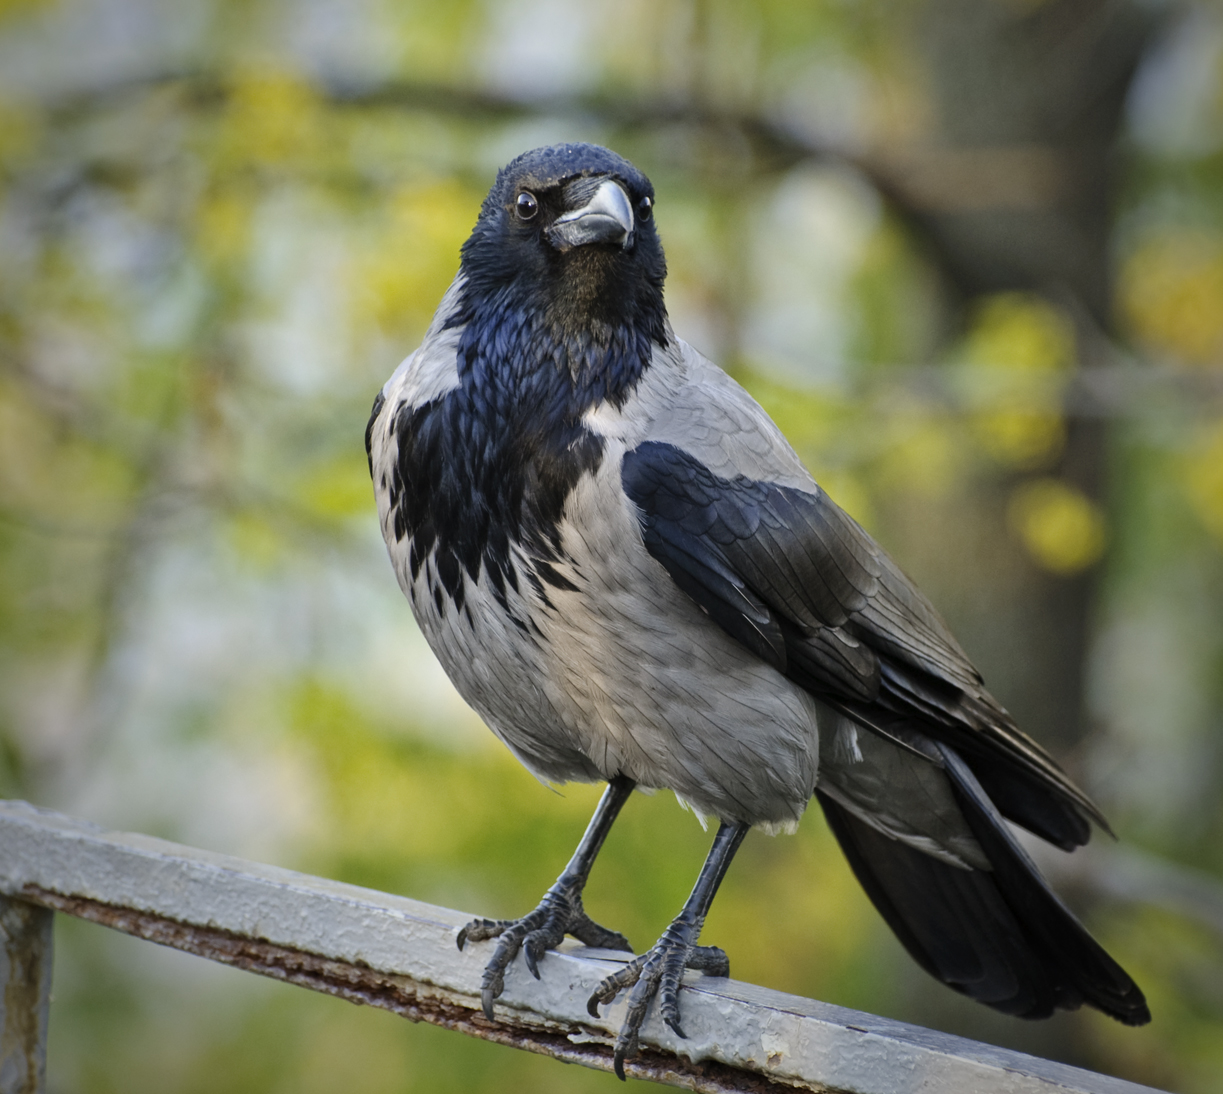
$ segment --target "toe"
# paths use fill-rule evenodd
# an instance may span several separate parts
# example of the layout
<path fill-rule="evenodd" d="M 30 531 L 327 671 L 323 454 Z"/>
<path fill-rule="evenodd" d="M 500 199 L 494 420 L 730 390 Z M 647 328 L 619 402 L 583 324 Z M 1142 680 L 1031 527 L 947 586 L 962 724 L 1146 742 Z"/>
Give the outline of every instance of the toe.
<path fill-rule="evenodd" d="M 459 950 L 463 950 L 466 943 L 486 940 L 497 937 L 513 924 L 513 921 L 501 920 L 475 919 L 466 924 L 459 932 L 456 940 Z"/>
<path fill-rule="evenodd" d="M 686 1039 L 686 1035 L 680 1025 L 677 984 L 668 983 L 664 982 L 660 990 L 660 1011 L 666 1025 L 672 1029 L 679 1038 Z"/>
<path fill-rule="evenodd" d="M 486 969 L 483 977 L 481 995 L 482 1010 L 489 1021 L 494 1021 L 494 1003 L 503 991 L 504 983 L 503 975 L 498 971 Z"/>
<path fill-rule="evenodd" d="M 729 959 L 724 950 L 715 946 L 693 946 L 689 952 L 686 963 L 687 968 L 699 971 L 709 976 L 728 977 L 730 973 Z"/>
<path fill-rule="evenodd" d="M 601 981 L 589 999 L 587 1008 L 592 1017 L 598 1017 L 598 1004 L 610 1004 L 621 991 L 637 984 L 641 976 L 645 957 L 638 957 Z"/>
<path fill-rule="evenodd" d="M 626 1016 L 617 1037 L 613 1060 L 618 1077 L 624 1078 L 623 1062 L 635 1056 L 640 1052 L 639 1034 L 650 1003 L 657 989 L 657 974 L 650 968 L 637 981 L 633 986 L 629 996 Z"/>
<path fill-rule="evenodd" d="M 624 1065 L 626 1059 L 637 1055 L 639 1050 L 638 1041 L 635 1033 L 627 1038 L 622 1031 L 617 1040 L 613 1056 L 613 1062 L 615 1074 L 622 1082 L 626 1080 Z"/>
<path fill-rule="evenodd" d="M 582 921 L 573 925 L 569 933 L 586 945 L 592 947 L 632 952 L 632 947 L 627 938 L 621 933 L 605 928 L 584 916 Z"/>
<path fill-rule="evenodd" d="M 495 952 L 485 967 L 483 974 L 481 995 L 484 1012 L 491 1020 L 493 1001 L 501 995 L 504 989 L 504 973 L 517 954 L 522 944 L 523 934 L 519 924 L 515 924 L 501 933 Z"/>

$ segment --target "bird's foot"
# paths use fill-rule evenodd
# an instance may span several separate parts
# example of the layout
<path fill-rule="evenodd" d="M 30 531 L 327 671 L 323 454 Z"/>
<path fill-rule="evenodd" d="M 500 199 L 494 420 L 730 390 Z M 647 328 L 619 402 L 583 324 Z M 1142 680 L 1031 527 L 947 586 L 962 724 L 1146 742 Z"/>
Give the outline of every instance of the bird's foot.
<path fill-rule="evenodd" d="M 633 952 L 626 936 L 595 923 L 584 911 L 580 887 L 566 883 L 562 877 L 546 894 L 536 909 L 517 920 L 475 919 L 460 930 L 457 939 L 458 948 L 462 950 L 467 942 L 499 938 L 498 944 L 483 973 L 481 995 L 483 1010 L 489 1021 L 493 1020 L 493 1003 L 504 991 L 504 973 L 521 948 L 530 973 L 539 980 L 538 963 L 548 949 L 557 947 L 567 933 L 588 946 Z"/>
<path fill-rule="evenodd" d="M 622 990 L 631 988 L 626 1016 L 617 1038 L 614 1051 L 614 1070 L 621 1080 L 625 1080 L 624 1061 L 639 1052 L 639 1033 L 651 1001 L 658 995 L 663 1020 L 682 1039 L 685 1035 L 679 1023 L 678 992 L 685 968 L 692 968 L 714 976 L 729 976 L 729 961 L 724 951 L 717 947 L 695 945 L 703 922 L 687 922 L 681 913 L 652 948 L 603 980 L 588 1001 L 588 1012 L 598 1018 L 598 1005 L 611 1003 Z"/>

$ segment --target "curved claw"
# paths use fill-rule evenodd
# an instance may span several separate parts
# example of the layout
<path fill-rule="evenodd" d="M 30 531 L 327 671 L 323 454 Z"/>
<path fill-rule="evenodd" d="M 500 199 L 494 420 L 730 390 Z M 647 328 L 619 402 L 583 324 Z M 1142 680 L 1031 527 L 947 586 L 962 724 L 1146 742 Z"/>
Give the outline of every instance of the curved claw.
<path fill-rule="evenodd" d="M 686 1039 L 686 1035 L 680 1024 L 678 1000 L 677 992 L 671 990 L 670 985 L 664 984 L 661 991 L 660 1008 L 664 1022 L 680 1039 Z"/>
<path fill-rule="evenodd" d="M 502 988 L 483 987 L 481 994 L 482 1009 L 485 1016 L 490 1022 L 494 1021 L 494 1002 L 496 998 L 501 992 Z"/>
<path fill-rule="evenodd" d="M 664 1022 L 682 1039 L 687 1039 L 680 1025 L 678 993 L 683 971 L 683 962 L 676 971 L 670 967 L 672 962 L 668 960 L 664 964 L 658 990 L 660 1011 Z"/>
<path fill-rule="evenodd" d="M 519 951 L 526 929 L 521 922 L 484 920 L 468 926 L 477 926 L 477 930 L 468 934 L 468 940 L 481 940 L 485 938 L 499 937 L 499 941 L 492 957 L 485 967 L 482 978 L 481 1001 L 485 1016 L 492 1022 L 494 1016 L 493 1003 L 504 991 L 504 972 Z M 484 929 L 489 929 L 490 933 L 483 934 L 477 933 L 481 928 L 478 924 L 482 924 Z"/>
<path fill-rule="evenodd" d="M 629 1037 L 625 1039 L 623 1030 L 618 1038 L 614 1049 L 613 1060 L 614 1071 L 616 1075 L 622 1082 L 626 1081 L 624 1066 L 625 1059 L 637 1055 L 639 1051 L 639 1042 L 635 1032 Z"/>
<path fill-rule="evenodd" d="M 548 948 L 551 940 L 546 932 L 541 930 L 536 930 L 527 936 L 522 948 L 525 961 L 530 972 L 537 981 L 541 978 L 538 968 L 538 963 Z"/>

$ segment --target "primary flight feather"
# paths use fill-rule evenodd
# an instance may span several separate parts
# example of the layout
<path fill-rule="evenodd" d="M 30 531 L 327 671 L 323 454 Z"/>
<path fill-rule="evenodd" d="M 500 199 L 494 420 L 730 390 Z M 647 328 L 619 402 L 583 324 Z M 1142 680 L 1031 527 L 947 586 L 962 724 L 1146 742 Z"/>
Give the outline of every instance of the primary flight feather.
<path fill-rule="evenodd" d="M 499 938 L 484 975 L 483 1001 L 490 1018 L 507 968 L 521 949 L 530 970 L 568 933 L 591 945 L 629 949 L 627 940 L 586 917 L 580 898 L 599 847 L 633 787 L 665 788 L 721 825 L 691 897 L 657 944 L 598 987 L 591 1009 L 628 989 L 630 1009 L 614 1050 L 616 1071 L 636 1052 L 640 1026 L 652 1001 L 681 1036 L 678 991 L 685 966 L 726 975 L 725 954 L 698 944 L 699 927 L 747 829 L 792 829 L 814 795 L 872 902 L 919 964 L 948 985 L 1008 1014 L 1034 1018 L 1087 1003 L 1131 1025 L 1150 1019 L 1142 993 L 1045 884 L 1003 818 L 1067 850 L 1086 842 L 1100 811 L 996 702 L 934 608 L 870 537 L 823 493 L 773 422 L 743 389 L 674 334 L 663 301 L 665 261 L 653 218 L 654 188 L 639 170 L 608 149 L 574 143 L 526 152 L 500 171 L 422 345 L 397 369 L 375 401 L 366 439 L 381 524 L 397 578 L 430 645 L 462 696 L 529 769 L 545 781 L 606 781 L 609 786 L 571 862 L 537 908 L 519 920 L 469 923 L 458 942 Z"/>

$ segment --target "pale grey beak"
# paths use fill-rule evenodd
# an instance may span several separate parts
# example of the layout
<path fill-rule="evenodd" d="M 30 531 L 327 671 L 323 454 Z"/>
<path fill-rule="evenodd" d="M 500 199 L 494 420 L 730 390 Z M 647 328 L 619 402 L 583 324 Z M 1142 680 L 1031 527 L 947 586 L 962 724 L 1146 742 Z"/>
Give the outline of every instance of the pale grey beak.
<path fill-rule="evenodd" d="M 558 218 L 546 232 L 549 241 L 560 251 L 591 243 L 619 244 L 624 249 L 632 243 L 634 225 L 634 214 L 627 195 L 619 183 L 611 179 L 605 179 L 598 186 L 590 200 L 583 206 Z"/>

